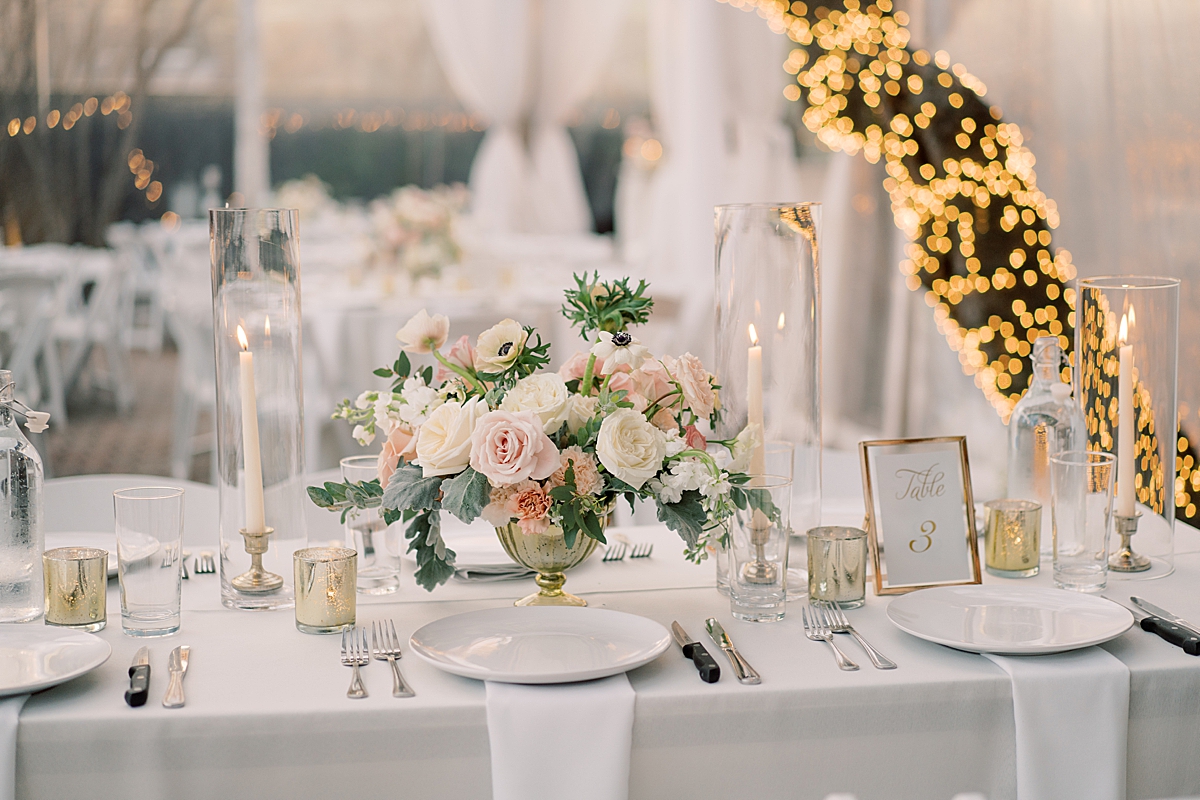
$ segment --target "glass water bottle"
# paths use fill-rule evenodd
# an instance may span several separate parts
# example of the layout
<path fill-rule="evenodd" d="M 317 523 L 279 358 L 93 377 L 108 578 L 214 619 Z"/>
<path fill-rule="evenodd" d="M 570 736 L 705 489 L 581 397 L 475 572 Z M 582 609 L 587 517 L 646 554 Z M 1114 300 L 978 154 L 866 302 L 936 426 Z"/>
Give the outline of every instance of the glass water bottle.
<path fill-rule="evenodd" d="M 1008 498 L 1037 501 L 1042 506 L 1041 551 L 1043 555 L 1051 554 L 1053 545 L 1050 512 L 1050 456 L 1062 451 L 1085 449 L 1087 439 L 1084 417 L 1077 401 L 1072 399 L 1072 386 L 1061 381 L 1062 352 L 1057 337 L 1039 337 L 1033 345 L 1033 380 L 1028 390 L 1016 406 L 1009 422 Z"/>
<path fill-rule="evenodd" d="M 22 622 L 36 619 L 43 614 L 44 601 L 42 555 L 44 548 L 42 517 L 43 466 L 39 454 L 17 425 L 12 372 L 0 369 L 0 462 L 3 466 L 0 470 L 0 622 Z"/>

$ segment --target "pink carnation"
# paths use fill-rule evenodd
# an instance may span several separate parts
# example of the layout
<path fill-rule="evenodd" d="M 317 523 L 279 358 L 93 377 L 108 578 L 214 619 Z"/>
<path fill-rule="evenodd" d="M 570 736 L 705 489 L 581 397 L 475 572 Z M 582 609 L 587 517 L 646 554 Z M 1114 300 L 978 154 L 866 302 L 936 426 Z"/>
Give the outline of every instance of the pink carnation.
<path fill-rule="evenodd" d="M 542 486 L 533 481 L 523 481 L 509 497 L 505 507 L 517 521 L 523 533 L 532 535 L 544 533 L 549 527 L 550 523 L 548 515 L 553 502 Z"/>
<path fill-rule="evenodd" d="M 600 495 L 603 490 L 603 482 L 599 474 L 594 457 L 577 446 L 571 446 L 564 449 L 561 453 L 561 465 L 546 481 L 547 487 L 552 488 L 564 485 L 566 480 L 566 471 L 569 466 L 573 466 L 576 491 L 580 495 Z"/>
<path fill-rule="evenodd" d="M 476 424 L 471 437 L 470 466 L 486 477 L 493 486 L 513 485 L 529 479 L 544 480 L 558 468 L 560 462 L 558 450 L 544 432 L 542 421 L 531 411 L 510 412 L 497 410 L 483 415 Z"/>

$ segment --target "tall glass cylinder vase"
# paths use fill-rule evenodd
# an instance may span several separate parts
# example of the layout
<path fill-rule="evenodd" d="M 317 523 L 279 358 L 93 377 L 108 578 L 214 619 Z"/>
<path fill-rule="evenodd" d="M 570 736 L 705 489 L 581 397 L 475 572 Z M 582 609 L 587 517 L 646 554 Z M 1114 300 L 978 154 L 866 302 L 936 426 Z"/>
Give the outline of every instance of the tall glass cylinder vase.
<path fill-rule="evenodd" d="M 1076 346 L 1079 394 L 1087 425 L 1089 450 L 1109 451 L 1118 457 L 1114 512 L 1116 522 L 1109 546 L 1109 580 L 1142 580 L 1168 576 L 1174 569 L 1174 544 L 1177 417 L 1177 373 L 1179 281 L 1173 278 L 1142 276 L 1113 276 L 1079 279 L 1076 306 Z"/>
<path fill-rule="evenodd" d="M 792 530 L 799 533 L 821 525 L 821 411 L 819 258 L 820 203 L 745 204 L 716 206 L 716 283 L 715 370 L 721 389 L 722 419 L 717 435 L 723 439 L 735 436 L 750 423 L 762 424 L 765 442 L 786 441 L 794 446 L 793 492 L 791 507 Z M 751 471 L 765 472 L 765 448 L 762 462 Z"/>
<path fill-rule="evenodd" d="M 217 387 L 218 484 L 220 503 L 220 566 L 222 601 L 227 607 L 249 609 L 291 608 L 294 604 L 293 551 L 306 547 L 301 349 L 301 308 L 296 210 L 218 209 L 210 211 L 213 304 Z"/>

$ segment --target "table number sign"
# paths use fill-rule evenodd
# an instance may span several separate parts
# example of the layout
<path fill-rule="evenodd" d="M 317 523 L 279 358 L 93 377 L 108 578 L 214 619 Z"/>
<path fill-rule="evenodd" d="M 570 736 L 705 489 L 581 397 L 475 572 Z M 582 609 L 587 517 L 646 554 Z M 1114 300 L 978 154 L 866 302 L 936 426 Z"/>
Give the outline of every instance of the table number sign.
<path fill-rule="evenodd" d="M 870 549 L 877 595 L 899 594 L 933 586 L 981 583 L 981 578 L 967 450 L 964 436 L 860 442 L 860 451 Z"/>

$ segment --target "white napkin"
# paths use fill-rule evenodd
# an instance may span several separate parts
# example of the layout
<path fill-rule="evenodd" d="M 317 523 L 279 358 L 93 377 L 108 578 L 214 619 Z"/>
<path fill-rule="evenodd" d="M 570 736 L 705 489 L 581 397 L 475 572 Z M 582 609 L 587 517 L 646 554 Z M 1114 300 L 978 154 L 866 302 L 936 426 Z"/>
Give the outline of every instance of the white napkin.
<path fill-rule="evenodd" d="M 18 695 L 0 699 L 0 800 L 15 800 L 17 738 L 19 714 L 29 695 Z"/>
<path fill-rule="evenodd" d="M 1017 800 L 1058 800 L 1074 797 L 1096 800 L 1124 800 L 1126 792 L 1127 739 L 1129 714 L 1129 669 L 1124 663 L 1097 646 L 1060 654 L 1017 657 L 985 655 L 1008 673 L 1012 681 L 1016 736 Z"/>
<path fill-rule="evenodd" d="M 635 694 L 625 674 L 587 682 L 539 686 L 486 682 L 487 720 L 490 744 L 493 800 L 627 800 Z"/>

